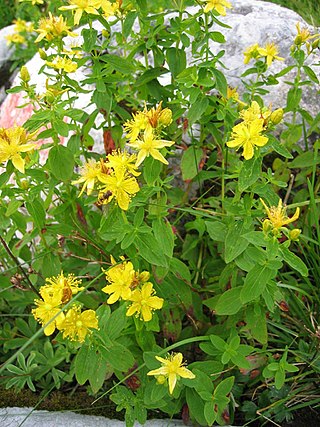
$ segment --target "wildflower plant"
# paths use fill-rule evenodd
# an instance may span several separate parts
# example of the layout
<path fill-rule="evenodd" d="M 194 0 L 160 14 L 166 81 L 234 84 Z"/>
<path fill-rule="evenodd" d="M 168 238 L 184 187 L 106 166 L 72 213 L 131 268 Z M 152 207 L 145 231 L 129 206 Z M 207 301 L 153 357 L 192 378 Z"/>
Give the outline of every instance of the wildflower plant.
<path fill-rule="evenodd" d="M 169 3 L 168 12 L 175 12 L 174 18 L 166 20 L 167 11 L 160 11 L 143 1 L 70 0 L 49 2 L 46 10 L 39 1 L 28 2 L 36 14 L 46 11 L 34 24 L 33 39 L 43 64 L 39 73 L 45 75 L 45 87 L 39 92 L 27 63 L 20 71 L 20 83 L 8 92 L 22 93 L 26 104 L 32 106 L 33 114 L 23 125 L 0 129 L 0 188 L 2 307 L 7 320 L 1 331 L 4 347 L 1 383 L 8 387 L 50 390 L 54 387 L 65 387 L 66 382 L 87 386 L 97 400 L 108 394 L 119 410 L 125 409 L 126 425 L 145 422 L 148 409 L 159 409 L 171 417 L 187 409 L 191 420 L 201 425 L 233 423 L 235 413 L 247 414 L 252 403 L 281 423 L 301 392 L 312 395 L 308 380 L 318 375 L 309 354 L 317 348 L 318 294 L 316 289 L 318 242 L 318 141 L 310 148 L 308 136 L 319 130 L 319 115 L 315 117 L 301 107 L 303 72 L 307 77 L 303 86 L 318 84 L 317 76 L 305 60 L 311 61 L 320 39 L 298 25 L 291 52 L 281 52 L 271 40 L 261 47 L 253 40 L 244 53 L 244 63 L 251 63 L 238 90 L 230 87 L 223 73 L 223 49 L 215 56 L 209 47 L 224 40 L 219 28 L 233 3 L 221 0 L 199 1 L 197 10 L 190 14 L 183 1 Z M 280 106 L 266 105 L 262 96 L 288 71 L 296 73 L 288 88 L 287 105 Z M 290 53 L 295 64 L 274 74 L 274 63 Z M 287 397 L 275 401 L 274 387 Z M 85 94 L 86 108 L 76 103 Z M 314 261 L 303 256 L 309 247 Z M 297 141 L 304 134 L 304 147 Z M 303 379 L 298 387 L 296 377 Z"/>

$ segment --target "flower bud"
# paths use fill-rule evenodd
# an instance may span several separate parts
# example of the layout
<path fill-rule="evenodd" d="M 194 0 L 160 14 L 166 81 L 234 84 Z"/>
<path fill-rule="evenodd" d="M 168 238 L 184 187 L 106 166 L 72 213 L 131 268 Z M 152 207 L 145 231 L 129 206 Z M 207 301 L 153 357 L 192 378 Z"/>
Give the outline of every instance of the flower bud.
<path fill-rule="evenodd" d="M 44 96 L 45 100 L 48 104 L 52 104 L 55 100 L 55 96 L 53 92 L 49 91 L 47 91 Z"/>
<path fill-rule="evenodd" d="M 280 109 L 277 109 L 271 113 L 270 118 L 271 122 L 276 125 L 277 124 L 279 124 L 283 118 L 283 116 L 284 112 L 282 108 L 278 108 Z"/>
<path fill-rule="evenodd" d="M 166 377 L 163 375 L 157 375 L 156 378 L 158 384 L 164 384 L 166 380 Z"/>
<path fill-rule="evenodd" d="M 301 35 L 297 35 L 294 40 L 294 44 L 298 46 L 299 46 L 303 43 L 303 39 Z"/>
<path fill-rule="evenodd" d="M 22 190 L 27 190 L 29 188 L 29 184 L 28 180 L 21 180 L 20 183 L 20 188 L 24 189 Z"/>
<path fill-rule="evenodd" d="M 313 50 L 319 47 L 320 47 L 320 38 L 319 38 L 315 40 L 314 40 L 311 45 Z"/>
<path fill-rule="evenodd" d="M 294 230 L 290 230 L 289 235 L 290 240 L 295 241 L 297 241 L 298 240 L 301 233 L 301 230 L 299 229 L 292 229 Z"/>
<path fill-rule="evenodd" d="M 162 110 L 160 114 L 159 119 L 158 121 L 159 125 L 165 126 L 169 126 L 171 124 L 172 120 L 172 111 L 168 108 L 166 108 Z"/>
<path fill-rule="evenodd" d="M 150 273 L 148 271 L 144 271 L 140 273 L 139 276 L 139 281 L 143 283 L 148 281 L 150 277 Z"/>
<path fill-rule="evenodd" d="M 26 66 L 22 66 L 20 72 L 20 77 L 22 81 L 26 83 L 30 81 L 30 75 Z"/>
<path fill-rule="evenodd" d="M 269 219 L 265 219 L 263 222 L 262 226 L 263 232 L 266 236 L 273 228 L 273 226 L 270 220 Z"/>
<path fill-rule="evenodd" d="M 44 60 L 48 59 L 47 58 L 47 55 L 45 51 L 43 49 L 39 49 L 38 51 L 41 59 Z"/>

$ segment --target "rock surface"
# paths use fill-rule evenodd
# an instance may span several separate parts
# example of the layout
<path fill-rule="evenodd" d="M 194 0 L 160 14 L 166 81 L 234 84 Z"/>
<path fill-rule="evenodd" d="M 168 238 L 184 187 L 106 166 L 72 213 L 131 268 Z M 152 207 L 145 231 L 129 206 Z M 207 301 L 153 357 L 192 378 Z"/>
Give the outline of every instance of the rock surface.
<path fill-rule="evenodd" d="M 125 423 L 117 420 L 113 420 L 100 416 L 92 416 L 77 414 L 71 411 L 63 412 L 33 411 L 33 408 L 4 408 L 0 409 L 0 423 L 1 427 L 44 427 L 42 426 L 51 427 L 124 427 Z M 178 427 L 184 425 L 182 421 L 176 420 L 149 420 L 145 425 L 145 427 Z M 134 427 L 139 427 L 142 425 L 136 422 Z"/>

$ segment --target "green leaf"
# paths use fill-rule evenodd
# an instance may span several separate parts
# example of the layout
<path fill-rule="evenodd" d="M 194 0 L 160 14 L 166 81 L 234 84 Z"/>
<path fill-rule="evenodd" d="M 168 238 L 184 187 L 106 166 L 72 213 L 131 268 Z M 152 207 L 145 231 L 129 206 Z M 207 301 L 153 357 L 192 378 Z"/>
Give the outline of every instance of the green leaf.
<path fill-rule="evenodd" d="M 100 347 L 105 361 L 107 361 L 112 366 L 114 370 L 126 372 L 134 366 L 135 360 L 132 354 L 128 348 L 118 343 L 113 343 L 113 345 L 109 347 Z"/>
<path fill-rule="evenodd" d="M 266 286 L 267 282 L 275 276 L 277 272 L 275 270 L 271 270 L 267 265 L 258 265 L 260 264 L 254 266 L 252 270 L 249 271 L 245 279 L 243 288 L 242 289 L 240 297 L 242 303 L 245 304 L 258 298 L 263 292 Z"/>
<path fill-rule="evenodd" d="M 168 262 L 158 242 L 155 237 L 151 234 L 138 234 L 135 240 L 134 244 L 138 251 L 140 256 L 151 264 L 164 267 L 168 267 Z"/>
<path fill-rule="evenodd" d="M 222 96 L 226 98 L 227 96 L 227 88 L 228 86 L 227 81 L 224 74 L 221 71 L 214 68 L 211 68 L 212 71 L 215 76 L 216 80 L 216 86 L 215 84 L 216 89 L 220 92 Z"/>
<path fill-rule="evenodd" d="M 202 149 L 198 147 L 191 146 L 186 150 L 184 151 L 182 156 L 181 165 L 182 177 L 184 181 L 193 179 L 198 173 L 199 171 L 199 165 L 201 160 L 203 156 L 203 151 Z"/>
<path fill-rule="evenodd" d="M 261 175 L 261 165 L 262 159 L 259 157 L 253 157 L 253 158 L 244 162 L 242 162 L 241 171 L 240 169 L 239 179 L 238 183 L 239 191 L 242 192 L 255 183 Z"/>
<path fill-rule="evenodd" d="M 260 305 L 256 304 L 257 305 L 251 305 L 247 307 L 246 314 L 246 320 L 247 324 L 246 326 L 250 329 L 252 337 L 258 341 L 262 344 L 266 344 L 268 340 L 268 336 L 266 319 L 266 315 L 265 311 Z"/>
<path fill-rule="evenodd" d="M 61 265 L 59 257 L 58 257 L 54 252 L 45 254 L 42 260 L 42 265 L 41 270 L 42 274 L 44 277 L 48 277 L 57 276 L 61 271 Z"/>
<path fill-rule="evenodd" d="M 231 315 L 235 314 L 242 308 L 242 304 L 240 299 L 240 295 L 242 290 L 242 286 L 237 287 L 229 289 L 221 295 L 215 307 L 215 311 L 217 315 Z"/>
<path fill-rule="evenodd" d="M 91 52 L 93 49 L 96 43 L 98 33 L 97 30 L 90 28 L 92 29 L 83 29 L 81 33 L 81 34 L 83 37 L 84 41 L 82 45 L 82 49 L 83 48 L 85 52 Z"/>
<path fill-rule="evenodd" d="M 70 149 L 61 145 L 53 146 L 49 152 L 47 164 L 55 178 L 62 181 L 67 181 L 71 179 L 73 174 L 74 162 L 74 156 Z"/>
<path fill-rule="evenodd" d="M 243 237 L 255 246 L 262 247 L 266 247 L 267 245 L 267 241 L 265 240 L 265 236 L 263 232 L 257 231 L 253 231 L 242 235 L 244 236 Z"/>
<path fill-rule="evenodd" d="M 207 97 L 203 97 L 201 98 L 197 98 L 197 99 L 194 104 L 192 104 L 189 110 L 187 115 L 189 122 L 190 126 L 192 124 L 201 118 L 201 117 L 205 112 L 209 104 L 209 101 Z"/>
<path fill-rule="evenodd" d="M 215 410 L 215 405 L 213 401 L 208 401 L 210 402 L 206 402 L 204 406 L 204 414 L 207 424 L 205 425 L 209 426 L 213 426 L 212 425 L 216 419 L 217 415 L 217 413 Z"/>
<path fill-rule="evenodd" d="M 216 242 L 224 242 L 226 237 L 227 232 L 227 228 L 225 224 L 219 221 L 205 221 L 205 226 L 206 224 L 207 231 L 211 239 Z"/>
<path fill-rule="evenodd" d="M 186 56 L 185 49 L 179 49 L 172 47 L 167 49 L 166 50 L 166 57 L 169 68 L 174 78 L 186 68 Z"/>
<path fill-rule="evenodd" d="M 41 199 L 35 199 L 31 202 L 26 202 L 26 207 L 32 218 L 33 223 L 41 230 L 45 226 L 46 214 L 45 210 L 43 206 L 43 203 Z"/>
<path fill-rule="evenodd" d="M 215 398 L 219 396 L 227 396 L 231 391 L 233 387 L 235 377 L 232 376 L 225 379 L 218 384 L 214 391 L 214 396 Z"/>
<path fill-rule="evenodd" d="M 235 221 L 230 225 L 225 241 L 225 263 L 229 263 L 239 256 L 247 247 L 249 243 L 242 235 L 247 231 L 244 226 L 243 221 Z"/>
<path fill-rule="evenodd" d="M 8 203 L 7 208 L 5 214 L 6 217 L 9 217 L 16 212 L 19 208 L 19 207 L 23 205 L 23 201 L 14 199 L 13 199 Z"/>
<path fill-rule="evenodd" d="M 302 276 L 307 277 L 308 275 L 308 269 L 304 262 L 297 256 L 288 249 L 282 245 L 281 247 L 280 245 L 280 251 L 283 257 L 284 261 L 288 264 L 294 269 L 299 272 Z"/>
<path fill-rule="evenodd" d="M 114 70 L 124 74 L 126 75 L 130 74 L 135 71 L 135 67 L 132 61 L 126 58 L 111 54 L 107 54 L 107 55 L 100 56 L 100 58 L 99 59 L 109 64 Z"/>
<path fill-rule="evenodd" d="M 273 148 L 277 153 L 286 158 L 291 159 L 293 158 L 292 154 L 288 151 L 286 147 L 278 141 L 275 137 L 269 136 L 269 146 Z"/>
<path fill-rule="evenodd" d="M 161 218 L 158 218 L 152 222 L 152 226 L 154 233 L 154 235 L 159 244 L 161 248 L 163 253 L 171 259 L 173 255 L 174 243 L 174 235 L 170 223 Z"/>
<path fill-rule="evenodd" d="M 148 186 L 154 186 L 156 180 L 159 178 L 163 165 L 162 163 L 152 157 L 147 157 L 149 158 L 146 158 L 143 164 L 143 176 Z"/>
<path fill-rule="evenodd" d="M 288 92 L 287 99 L 287 103 L 286 110 L 288 111 L 292 111 L 296 110 L 300 103 L 302 95 L 302 89 L 300 88 L 291 88 Z"/>
<path fill-rule="evenodd" d="M 303 68 L 305 72 L 310 79 L 312 81 L 317 84 L 319 84 L 319 79 L 318 79 L 316 74 L 315 73 L 309 66 L 305 65 L 304 64 Z"/>
<path fill-rule="evenodd" d="M 112 340 L 116 340 L 118 338 L 125 327 L 127 322 L 127 318 L 125 312 L 125 306 L 123 305 L 118 308 L 114 311 L 113 312 L 106 323 L 105 329 L 105 333 L 108 337 L 108 338 Z"/>
<path fill-rule="evenodd" d="M 172 258 L 170 261 L 170 271 L 179 279 L 181 279 L 187 283 L 191 284 L 191 274 L 189 268 L 180 260 L 176 258 Z"/>

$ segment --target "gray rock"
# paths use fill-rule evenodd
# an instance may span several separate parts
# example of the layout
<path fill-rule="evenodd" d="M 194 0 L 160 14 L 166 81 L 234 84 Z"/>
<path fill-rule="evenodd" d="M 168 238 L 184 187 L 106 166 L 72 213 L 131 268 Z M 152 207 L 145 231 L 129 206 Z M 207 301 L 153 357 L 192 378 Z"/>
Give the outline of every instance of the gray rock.
<path fill-rule="evenodd" d="M 14 25 L 10 25 L 10 26 L 5 27 L 0 30 L 0 68 L 9 60 L 13 50 L 7 43 L 6 36 L 10 35 L 14 33 Z"/>

